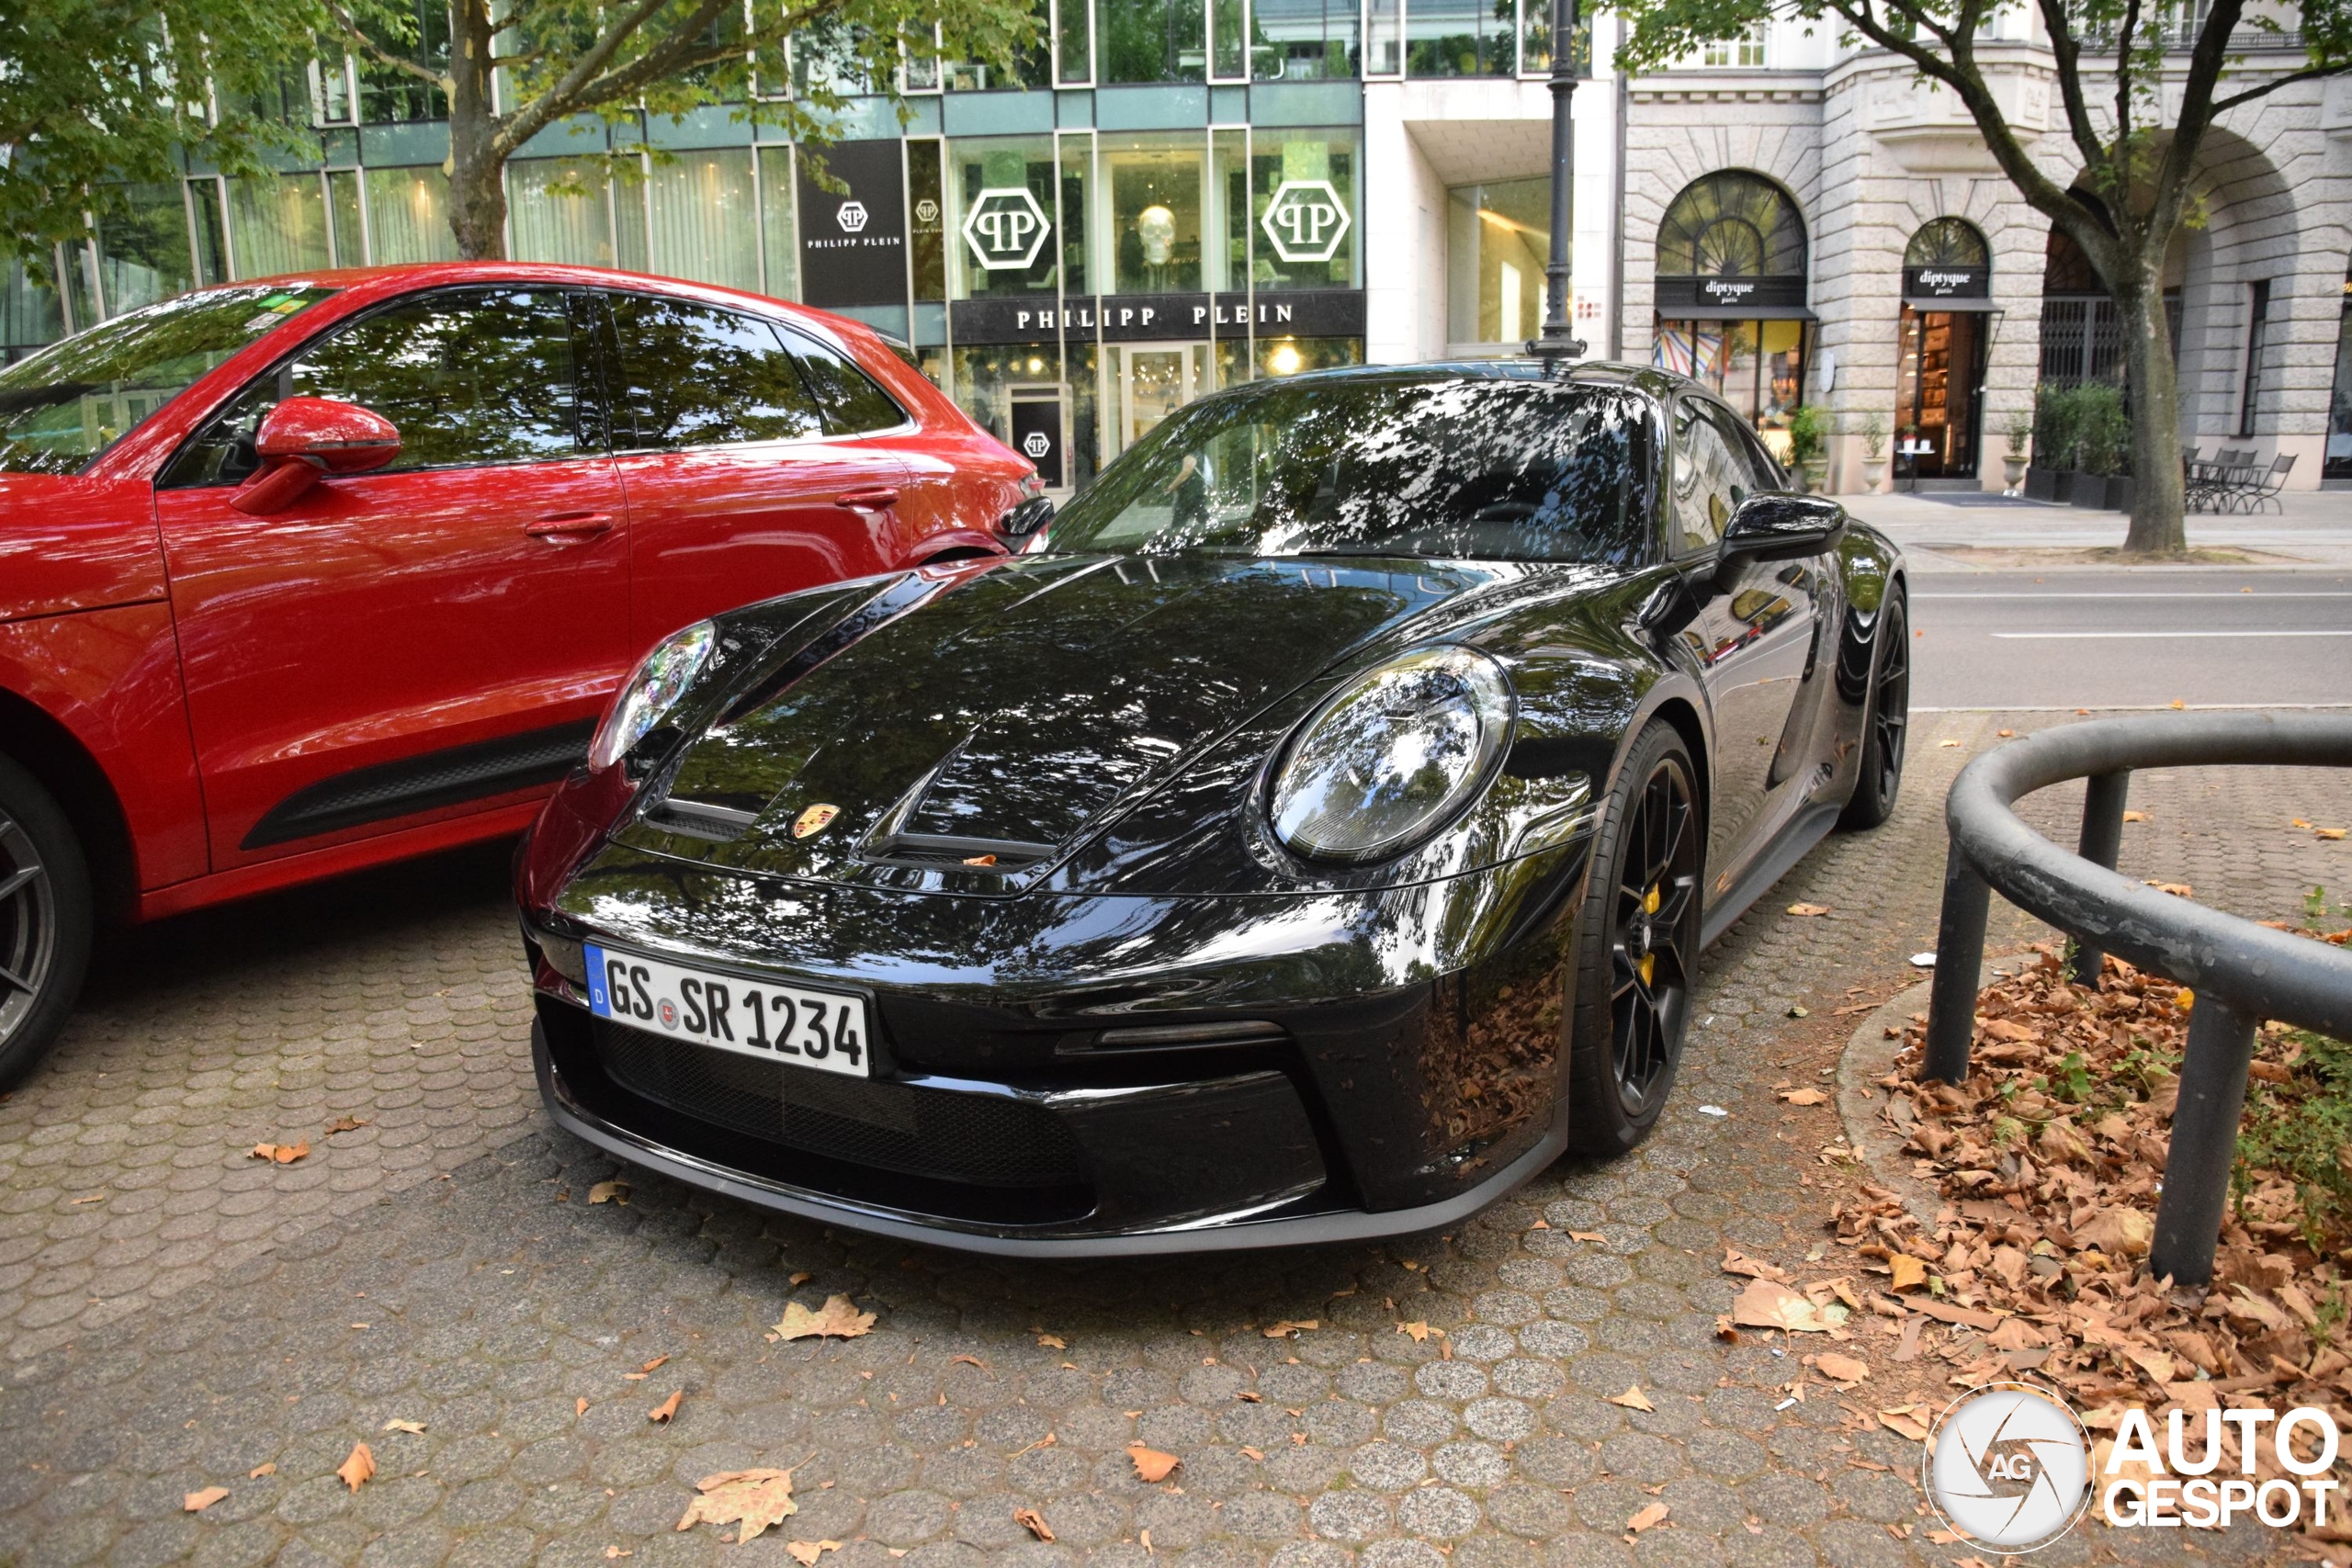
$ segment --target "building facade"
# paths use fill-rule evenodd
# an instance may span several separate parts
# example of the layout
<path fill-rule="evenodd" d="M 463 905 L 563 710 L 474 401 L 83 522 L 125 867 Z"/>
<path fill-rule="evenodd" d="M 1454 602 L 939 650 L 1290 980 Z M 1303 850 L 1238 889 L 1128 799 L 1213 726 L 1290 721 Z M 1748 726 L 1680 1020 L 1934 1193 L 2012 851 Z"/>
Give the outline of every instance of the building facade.
<path fill-rule="evenodd" d="M 1045 0 L 1043 47 L 1008 75 L 910 50 L 901 83 L 910 118 L 842 77 L 821 39 L 795 41 L 778 94 L 825 84 L 854 95 L 835 141 L 812 154 L 733 109 L 551 128 L 508 165 L 509 254 L 684 276 L 842 310 L 903 340 L 924 370 L 1068 494 L 1173 409 L 1216 387 L 1326 365 L 1516 354 L 1541 329 L 1550 186 L 1550 41 L 1544 0 Z M 2007 431 L 2041 383 L 2117 375 L 2114 312 L 2084 267 L 2011 191 L 1959 108 L 1887 55 L 1841 51 L 1801 23 L 1776 23 L 1670 71 L 1630 79 L 1609 70 L 1616 22 L 1604 15 L 1576 45 L 1574 322 L 1594 355 L 1668 365 L 1716 387 L 1784 454 L 1790 412 L 1809 403 L 1829 416 L 1833 488 L 1860 488 L 1864 426 L 1876 420 L 1922 482 L 1998 485 Z M 2204 225 L 2183 235 L 2175 269 L 2186 439 L 2294 454 L 2298 484 L 2352 468 L 2352 363 L 2340 371 L 2352 243 L 2352 83 L 2301 85 L 2224 121 L 2208 152 Z M 10 355 L 200 281 L 449 256 L 442 107 L 409 79 L 340 61 L 288 87 L 285 111 L 315 126 L 322 155 L 254 179 L 204 174 L 135 193 L 131 215 L 58 258 L 62 296 L 14 275 L 0 299 L 0 349 Z M 2030 17 L 2005 12 L 1986 43 L 2009 107 L 2062 178 L 2067 143 Z M 2301 57 L 2260 34 L 2246 68 L 2286 67 Z"/>

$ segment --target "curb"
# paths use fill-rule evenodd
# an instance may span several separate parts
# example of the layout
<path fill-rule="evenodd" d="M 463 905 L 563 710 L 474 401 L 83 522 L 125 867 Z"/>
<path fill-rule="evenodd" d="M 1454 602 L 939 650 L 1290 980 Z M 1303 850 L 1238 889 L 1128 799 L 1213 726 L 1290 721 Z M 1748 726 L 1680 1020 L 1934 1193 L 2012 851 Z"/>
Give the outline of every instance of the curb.
<path fill-rule="evenodd" d="M 1838 1078 L 1838 1106 L 1849 1146 L 1855 1150 L 1872 1180 L 1894 1192 L 1926 1231 L 1932 1234 L 1944 1199 L 1936 1190 L 1913 1174 L 1910 1157 L 1904 1151 L 1904 1143 L 1880 1116 L 1887 1092 L 1878 1082 L 1892 1072 L 1903 1026 L 1915 1014 L 1928 1010 L 1933 984 L 1932 976 L 1901 991 L 1860 1021 L 1840 1055 Z M 1994 978 L 2013 973 L 2035 958 L 2035 954 L 2012 954 L 1985 964 L 1979 980 L 1980 993 Z"/>

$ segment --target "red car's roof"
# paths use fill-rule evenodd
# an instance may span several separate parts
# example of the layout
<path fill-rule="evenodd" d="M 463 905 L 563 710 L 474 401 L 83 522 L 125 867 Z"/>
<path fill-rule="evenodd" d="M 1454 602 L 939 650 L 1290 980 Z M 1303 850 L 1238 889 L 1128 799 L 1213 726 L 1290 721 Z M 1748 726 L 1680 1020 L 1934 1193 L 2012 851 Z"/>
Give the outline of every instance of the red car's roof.
<path fill-rule="evenodd" d="M 309 284 L 373 295 L 419 288 L 474 282 L 522 281 L 610 288 L 623 287 L 751 304 L 819 321 L 837 329 L 865 333 L 875 331 L 865 323 L 828 311 L 751 291 L 673 277 L 570 264 L 502 261 L 453 261 L 322 269 L 239 280 L 189 292 L 232 287 Z"/>

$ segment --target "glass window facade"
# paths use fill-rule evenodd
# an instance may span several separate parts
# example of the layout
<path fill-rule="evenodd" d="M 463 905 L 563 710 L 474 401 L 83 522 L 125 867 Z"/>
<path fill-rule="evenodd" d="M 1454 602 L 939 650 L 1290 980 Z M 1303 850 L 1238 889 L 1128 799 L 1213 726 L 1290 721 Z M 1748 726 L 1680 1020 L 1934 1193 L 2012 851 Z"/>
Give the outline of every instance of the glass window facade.
<path fill-rule="evenodd" d="M 1713 389 L 1749 420 L 1775 457 L 1785 466 L 1792 457 L 1785 416 L 1802 399 L 1805 323 L 1796 320 L 1661 321 L 1653 358 L 1657 366 L 1686 375 Z"/>
<path fill-rule="evenodd" d="M 1207 74 L 1207 16 L 1204 0 L 1094 0 L 1098 81 L 1114 84 L 1204 81 Z"/>
<path fill-rule="evenodd" d="M 1408 75 L 1430 77 L 1471 77 L 1517 74 L 1517 0 L 1410 0 L 1407 6 L 1406 71 Z"/>
<path fill-rule="evenodd" d="M 1546 267 L 1550 257 L 1549 229 L 1550 179 L 1533 178 L 1455 187 L 1449 192 L 1448 296 L 1448 342 L 1459 345 L 1501 345 L 1513 353 L 1542 330 Z"/>
<path fill-rule="evenodd" d="M 1360 288 L 1360 251 L 1362 199 L 1360 140 L 1352 129 L 1261 130 L 1251 137 L 1250 225 L 1247 238 L 1255 258 L 1250 276 L 1258 289 Z"/>
<path fill-rule="evenodd" d="M 1259 81 L 1317 81 L 1351 78 L 1358 73 L 1361 6 L 1353 0 L 1256 0 L 1251 8 L 1250 51 L 1251 74 Z"/>
<path fill-rule="evenodd" d="M 957 299 L 1050 291 L 1057 288 L 1064 254 L 1057 215 L 1060 204 L 1058 155 L 1053 136 L 958 140 L 946 144 L 944 222 L 948 297 Z M 910 197 L 920 202 L 921 185 L 910 186 Z"/>
<path fill-rule="evenodd" d="M 1198 132 L 1098 137 L 1097 194 L 1102 274 L 1114 293 L 1164 293 L 1198 291 L 1204 288 L 1204 222 L 1209 205 L 1206 197 L 1208 142 Z"/>
<path fill-rule="evenodd" d="M 323 185 L 317 173 L 245 176 L 228 181 L 231 246 L 239 276 L 253 277 L 325 268 L 330 263 Z"/>
<path fill-rule="evenodd" d="M 761 290 L 760 231 L 751 150 L 727 149 L 681 153 L 651 164 L 645 187 L 649 264 L 653 272 L 755 292 Z"/>
<path fill-rule="evenodd" d="M 447 179 L 436 164 L 367 170 L 365 180 L 371 262 L 378 265 L 453 260 L 458 255 L 449 226 Z M 241 248 L 237 262 L 241 276 L 255 276 L 243 261 Z"/>

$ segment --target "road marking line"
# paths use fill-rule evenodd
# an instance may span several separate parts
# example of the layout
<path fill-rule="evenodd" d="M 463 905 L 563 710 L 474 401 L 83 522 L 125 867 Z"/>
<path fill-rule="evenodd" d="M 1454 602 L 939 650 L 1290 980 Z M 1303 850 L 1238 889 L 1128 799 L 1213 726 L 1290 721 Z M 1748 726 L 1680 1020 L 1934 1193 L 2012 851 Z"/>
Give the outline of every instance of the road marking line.
<path fill-rule="evenodd" d="M 2278 630 L 2202 630 L 2030 632 L 1988 633 L 1997 639 L 2128 639 L 2328 637 L 2352 637 L 2352 628 L 2343 629 Z"/>

